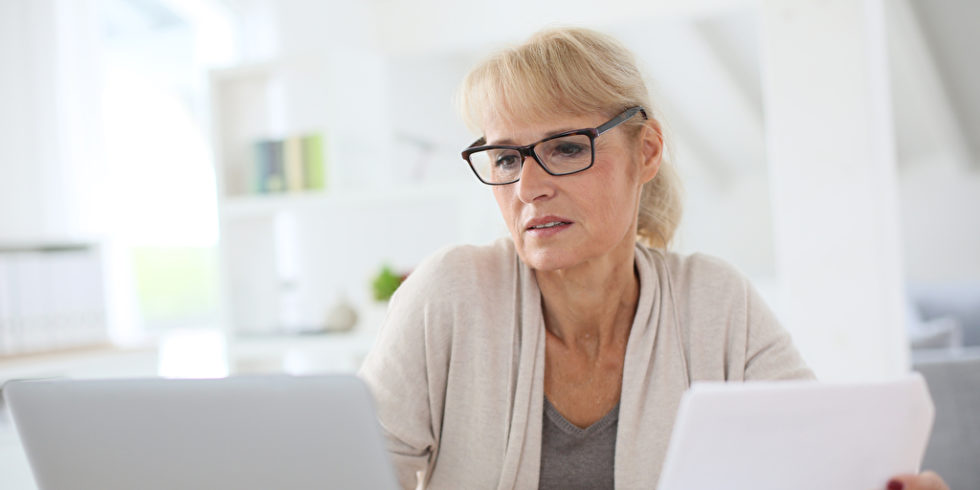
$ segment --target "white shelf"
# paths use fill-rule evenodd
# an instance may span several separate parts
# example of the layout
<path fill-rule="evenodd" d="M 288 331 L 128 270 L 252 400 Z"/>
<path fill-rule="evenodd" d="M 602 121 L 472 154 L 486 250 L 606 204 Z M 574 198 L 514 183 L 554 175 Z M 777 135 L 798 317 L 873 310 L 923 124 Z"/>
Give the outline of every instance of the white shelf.
<path fill-rule="evenodd" d="M 75 250 L 86 250 L 101 246 L 101 240 L 94 237 L 80 237 L 62 237 L 61 239 L 43 238 L 36 238 L 12 240 L 0 240 L 0 253 L 8 253 L 30 251 L 52 251 Z"/>
<path fill-rule="evenodd" d="M 265 217 L 281 212 L 314 211 L 350 207 L 369 207 L 399 205 L 437 200 L 457 199 L 463 197 L 468 188 L 464 183 L 435 185 L 431 184 L 416 186 L 400 186 L 387 189 L 375 189 L 355 191 L 310 191 L 287 193 L 246 195 L 225 197 L 221 210 L 222 219 L 231 219 Z"/>

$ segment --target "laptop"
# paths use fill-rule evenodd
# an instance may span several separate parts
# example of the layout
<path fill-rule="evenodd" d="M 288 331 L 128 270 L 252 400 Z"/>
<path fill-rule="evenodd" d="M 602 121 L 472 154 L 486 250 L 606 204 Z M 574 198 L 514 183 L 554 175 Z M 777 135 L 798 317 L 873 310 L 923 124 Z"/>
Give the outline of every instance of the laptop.
<path fill-rule="evenodd" d="M 292 377 L 278 375 L 233 377 L 222 379 L 145 379 L 12 381 L 3 386 L 3 393 L 40 490 L 83 489 L 118 490 L 229 489 L 378 489 L 397 488 L 393 470 L 383 444 L 370 393 L 359 379 L 350 375 Z"/>

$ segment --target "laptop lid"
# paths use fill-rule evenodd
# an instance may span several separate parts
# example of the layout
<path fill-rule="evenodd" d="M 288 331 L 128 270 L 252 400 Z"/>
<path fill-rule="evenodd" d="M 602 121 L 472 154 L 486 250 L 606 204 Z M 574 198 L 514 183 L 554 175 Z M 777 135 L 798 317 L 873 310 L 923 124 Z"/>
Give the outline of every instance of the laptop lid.
<path fill-rule="evenodd" d="M 204 380 L 175 379 L 71 380 L 15 381 L 4 386 L 3 393 L 41 490 L 74 488 L 125 489 L 321 489 L 328 488 L 361 489 L 396 488 L 393 470 L 384 447 L 369 391 L 358 378 L 348 375 L 324 376 L 254 376 Z"/>

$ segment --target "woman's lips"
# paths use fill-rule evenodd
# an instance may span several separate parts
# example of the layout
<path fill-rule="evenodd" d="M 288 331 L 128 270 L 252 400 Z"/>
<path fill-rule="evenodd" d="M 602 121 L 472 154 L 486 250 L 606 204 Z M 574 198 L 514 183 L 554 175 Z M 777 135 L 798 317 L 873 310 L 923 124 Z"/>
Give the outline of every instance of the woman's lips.
<path fill-rule="evenodd" d="M 535 237 L 542 238 L 553 236 L 567 229 L 573 225 L 571 221 L 560 217 L 552 216 L 548 216 L 530 221 L 525 228 L 525 232 Z"/>
<path fill-rule="evenodd" d="M 544 238 L 553 236 L 569 228 L 573 223 L 562 223 L 554 226 L 543 228 L 529 228 L 526 232 L 532 236 L 539 238 Z"/>

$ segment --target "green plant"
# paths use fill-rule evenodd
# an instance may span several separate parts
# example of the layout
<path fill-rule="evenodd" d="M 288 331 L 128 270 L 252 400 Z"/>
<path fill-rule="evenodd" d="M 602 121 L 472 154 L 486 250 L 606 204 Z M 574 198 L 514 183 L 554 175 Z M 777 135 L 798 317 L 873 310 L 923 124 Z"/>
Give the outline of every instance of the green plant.
<path fill-rule="evenodd" d="M 387 264 L 382 266 L 380 273 L 374 279 L 372 283 L 374 298 L 379 301 L 388 301 L 404 280 L 404 276 L 398 275 Z"/>

